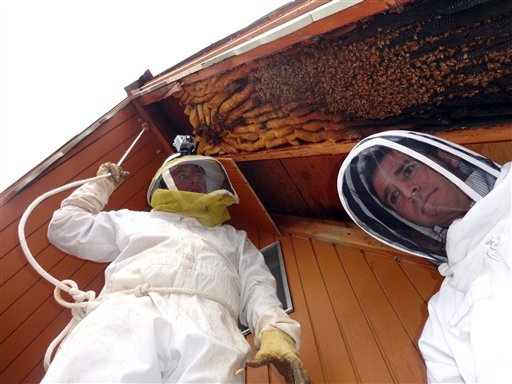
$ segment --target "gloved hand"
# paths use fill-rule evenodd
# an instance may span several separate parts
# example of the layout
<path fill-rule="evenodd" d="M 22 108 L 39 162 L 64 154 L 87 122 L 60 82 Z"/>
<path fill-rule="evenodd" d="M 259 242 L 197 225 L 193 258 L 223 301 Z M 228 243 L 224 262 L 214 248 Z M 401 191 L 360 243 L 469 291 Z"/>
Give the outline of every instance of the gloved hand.
<path fill-rule="evenodd" d="M 248 366 L 256 368 L 271 362 L 285 378 L 287 384 L 310 384 L 312 383 L 306 372 L 295 344 L 294 340 L 284 332 L 278 329 L 274 328 L 263 331 L 260 338 L 261 344 L 259 349 L 255 356 L 251 361 L 247 362 Z"/>
<path fill-rule="evenodd" d="M 113 163 L 104 163 L 99 168 L 97 172 L 97 176 L 105 175 L 110 173 L 111 177 L 103 178 L 86 183 L 76 190 L 68 197 L 62 201 L 61 206 L 62 208 L 68 206 L 75 206 L 86 210 L 93 214 L 99 213 L 107 203 L 110 195 L 121 183 L 128 174 L 128 172 L 123 171 L 121 167 Z"/>
<path fill-rule="evenodd" d="M 112 183 L 115 189 L 121 184 L 124 179 L 129 173 L 125 171 L 118 165 L 111 162 L 103 163 L 99 168 L 97 172 L 97 176 L 105 175 L 106 174 L 111 173 L 111 176 L 108 178 Z"/>

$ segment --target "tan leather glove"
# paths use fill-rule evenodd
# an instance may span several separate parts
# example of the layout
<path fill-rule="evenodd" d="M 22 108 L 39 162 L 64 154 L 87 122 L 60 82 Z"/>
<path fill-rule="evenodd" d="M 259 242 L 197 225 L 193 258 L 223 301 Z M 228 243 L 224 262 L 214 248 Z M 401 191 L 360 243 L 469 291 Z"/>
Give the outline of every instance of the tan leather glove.
<path fill-rule="evenodd" d="M 99 168 L 97 172 L 97 176 L 105 175 L 106 174 L 111 173 L 111 175 L 108 179 L 113 183 L 114 189 L 118 187 L 129 173 L 125 171 L 118 165 L 111 162 L 103 163 Z"/>
<path fill-rule="evenodd" d="M 306 372 L 295 344 L 294 340 L 283 331 L 274 328 L 263 331 L 260 338 L 261 342 L 260 348 L 252 360 L 247 363 L 248 366 L 256 368 L 271 363 L 276 367 L 280 374 L 285 377 L 286 383 L 291 384 L 311 384 L 312 382 Z"/>
<path fill-rule="evenodd" d="M 76 190 L 68 197 L 61 202 L 61 207 L 72 206 L 76 206 L 95 214 L 99 213 L 103 208 L 107 202 L 110 195 L 120 184 L 128 174 L 128 172 L 123 171 L 121 167 L 113 163 L 105 163 L 100 166 L 97 172 L 97 176 L 104 175 L 110 173 L 112 176 L 86 183 Z"/>

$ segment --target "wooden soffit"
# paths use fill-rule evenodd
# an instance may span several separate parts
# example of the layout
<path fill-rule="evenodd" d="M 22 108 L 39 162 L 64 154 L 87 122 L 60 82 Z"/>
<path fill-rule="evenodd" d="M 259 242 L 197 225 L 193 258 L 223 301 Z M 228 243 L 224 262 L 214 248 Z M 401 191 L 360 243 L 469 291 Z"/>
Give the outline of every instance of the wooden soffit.
<path fill-rule="evenodd" d="M 185 129 L 195 136 L 199 154 L 234 158 L 238 161 L 338 153 L 347 153 L 356 142 L 371 134 L 391 129 L 405 129 L 434 134 L 462 144 L 486 141 L 507 141 L 511 140 L 512 102 L 510 95 L 512 75 L 512 52 L 510 45 L 512 3 L 495 1 L 462 2 L 454 0 L 419 0 L 390 7 L 387 2 L 365 1 L 321 18 L 243 53 L 212 58 L 213 64 L 182 77 L 177 81 L 171 81 L 173 71 L 154 80 L 148 86 L 166 83 L 165 93 L 145 101 L 157 104 L 170 121 L 183 121 Z M 319 7 L 301 17 L 314 18 L 323 8 Z M 171 128 L 163 135 L 172 139 L 176 134 Z"/>
<path fill-rule="evenodd" d="M 280 235 L 280 231 L 249 183 L 233 159 L 227 158 L 218 158 L 224 167 L 232 184 L 240 199 L 240 203 L 229 207 L 229 211 L 231 218 L 227 223 L 237 227 L 245 227 L 249 224 L 271 234 Z"/>
<path fill-rule="evenodd" d="M 131 95 L 137 97 L 142 105 L 148 105 L 162 100 L 179 91 L 184 86 L 219 74 L 236 67 L 273 54 L 294 45 L 323 34 L 341 26 L 345 26 L 349 29 L 353 28 L 354 23 L 369 16 L 397 7 L 397 2 L 393 0 L 373 0 L 369 1 L 355 0 L 346 1 L 306 0 L 286 5 L 258 21 L 245 29 L 230 36 L 159 75 L 138 89 L 131 91 Z M 280 38 L 269 39 L 265 35 L 275 30 L 296 22 L 296 26 L 282 32 Z M 308 20 L 304 21 L 305 16 L 316 10 L 320 10 Z M 411 0 L 404 0 L 403 5 Z"/>

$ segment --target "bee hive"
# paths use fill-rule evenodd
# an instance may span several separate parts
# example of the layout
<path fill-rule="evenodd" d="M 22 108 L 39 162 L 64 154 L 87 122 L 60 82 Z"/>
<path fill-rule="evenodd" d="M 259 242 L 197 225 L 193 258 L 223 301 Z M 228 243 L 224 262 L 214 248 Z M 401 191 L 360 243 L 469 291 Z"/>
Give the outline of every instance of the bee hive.
<path fill-rule="evenodd" d="M 419 1 L 361 22 L 350 32 L 333 31 L 317 39 L 223 74 L 192 84 L 175 94 L 194 129 L 200 153 L 211 155 L 268 149 L 283 146 L 360 139 L 363 125 L 384 126 L 390 121 L 407 121 L 416 123 L 451 124 L 463 118 L 494 117 L 509 117 L 511 96 L 512 1 L 455 0 L 451 1 Z"/>

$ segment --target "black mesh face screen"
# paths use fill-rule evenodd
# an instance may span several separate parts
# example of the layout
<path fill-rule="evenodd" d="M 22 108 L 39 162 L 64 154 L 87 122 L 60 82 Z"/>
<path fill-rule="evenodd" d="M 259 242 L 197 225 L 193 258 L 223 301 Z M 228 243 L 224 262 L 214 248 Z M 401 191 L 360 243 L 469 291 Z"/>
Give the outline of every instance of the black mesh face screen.
<path fill-rule="evenodd" d="M 354 148 L 342 165 L 338 178 L 338 191 L 343 205 L 355 222 L 365 231 L 387 244 L 400 249 L 426 258 L 438 265 L 446 259 L 445 244 L 447 230 L 453 221 L 464 216 L 473 204 L 488 193 L 492 188 L 501 167 L 462 147 L 427 135 L 404 131 L 391 131 L 371 136 L 365 139 Z"/>

